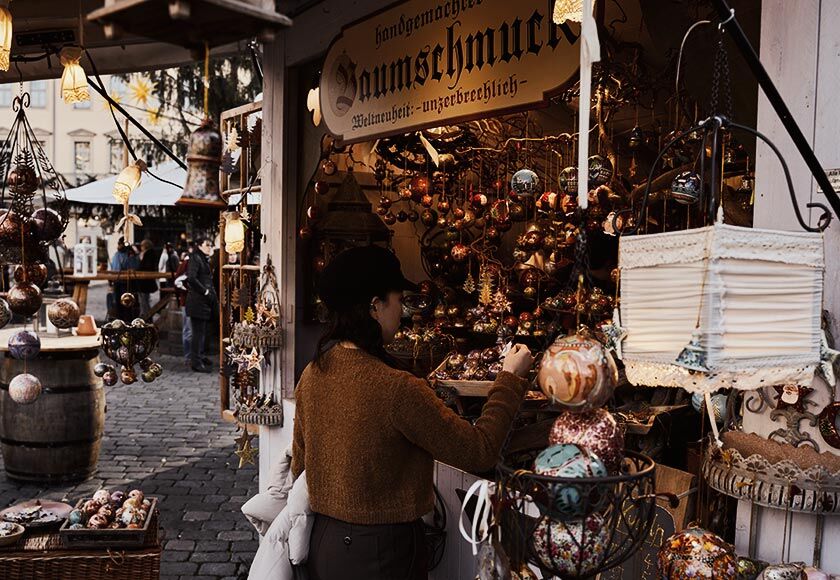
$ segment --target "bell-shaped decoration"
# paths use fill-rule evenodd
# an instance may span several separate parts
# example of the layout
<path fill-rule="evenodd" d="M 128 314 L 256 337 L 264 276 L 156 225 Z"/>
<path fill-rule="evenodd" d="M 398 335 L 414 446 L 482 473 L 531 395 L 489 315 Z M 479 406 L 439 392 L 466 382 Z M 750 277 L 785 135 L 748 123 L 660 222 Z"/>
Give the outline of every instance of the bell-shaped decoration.
<path fill-rule="evenodd" d="M 682 350 L 676 359 L 674 364 L 685 368 L 691 371 L 704 372 L 709 372 L 706 359 L 706 352 L 701 344 L 699 332 L 695 330 L 692 334 L 691 340 Z"/>
<path fill-rule="evenodd" d="M 13 21 L 12 16 L 8 8 L 4 6 L 0 6 L 0 70 L 5 71 L 9 71 L 10 61 L 10 51 L 13 34 Z"/>
<path fill-rule="evenodd" d="M 86 75 L 80 64 L 80 61 L 82 52 L 80 47 L 66 47 L 61 50 L 60 57 L 60 61 L 64 68 L 61 80 L 61 91 L 63 100 L 67 104 L 86 101 L 90 101 L 89 89 Z"/>
<path fill-rule="evenodd" d="M 209 119 L 205 119 L 197 130 L 191 136 L 187 159 L 189 166 L 184 190 L 176 205 L 183 206 L 225 207 L 226 203 L 221 199 L 219 181 L 220 169 L 222 154 L 222 137 L 215 123 Z"/>

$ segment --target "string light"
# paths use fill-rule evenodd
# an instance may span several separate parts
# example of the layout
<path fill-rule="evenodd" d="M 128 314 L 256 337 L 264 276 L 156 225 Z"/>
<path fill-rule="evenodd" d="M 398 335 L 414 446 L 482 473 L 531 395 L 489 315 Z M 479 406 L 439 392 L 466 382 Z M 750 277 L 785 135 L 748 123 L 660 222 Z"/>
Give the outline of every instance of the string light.
<path fill-rule="evenodd" d="M 63 99 L 66 104 L 89 101 L 90 99 L 87 77 L 79 62 L 81 58 L 82 50 L 78 47 L 66 47 L 61 50 L 60 57 L 60 61 L 64 68 L 61 80 L 61 92 Z"/>

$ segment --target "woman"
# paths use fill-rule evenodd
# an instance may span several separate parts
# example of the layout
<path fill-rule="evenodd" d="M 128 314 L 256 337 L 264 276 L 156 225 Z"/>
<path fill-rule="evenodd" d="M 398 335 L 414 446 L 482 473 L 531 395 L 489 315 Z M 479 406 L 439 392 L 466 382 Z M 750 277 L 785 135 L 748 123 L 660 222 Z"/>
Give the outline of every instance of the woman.
<path fill-rule="evenodd" d="M 204 356 L 205 343 L 209 324 L 218 305 L 217 295 L 211 274 L 211 267 L 209 263 L 209 257 L 213 252 L 213 244 L 208 238 L 200 238 L 196 244 L 196 249 L 191 255 L 187 265 L 187 294 L 185 306 L 185 313 L 190 318 L 191 332 L 190 358 L 191 368 L 194 372 L 207 373 L 212 372 L 210 359 Z"/>
<path fill-rule="evenodd" d="M 149 239 L 143 239 L 140 244 L 139 263 L 138 271 L 147 272 L 159 272 L 157 268 L 159 257 L 155 255 L 153 242 Z M 158 291 L 157 281 L 153 279 L 143 279 L 136 282 L 140 307 L 140 315 L 144 316 L 151 310 L 151 295 Z"/>
<path fill-rule="evenodd" d="M 319 344 L 315 361 L 305 368 L 296 390 L 292 470 L 296 478 L 305 468 L 312 511 L 317 513 L 310 543 L 308 570 L 311 580 L 418 580 L 427 578 L 425 544 L 420 517 L 433 510 L 433 463 L 435 459 L 472 472 L 492 469 L 527 388 L 525 377 L 534 361 L 526 346 L 516 346 L 505 359 L 504 366 L 488 396 L 482 415 L 473 425 L 457 416 L 438 399 L 428 383 L 394 367 L 383 346 L 392 340 L 401 322 L 401 292 L 414 286 L 403 277 L 398 259 L 386 249 L 371 246 L 351 249 L 337 256 L 322 274 L 320 297 L 331 312 L 331 325 Z"/>

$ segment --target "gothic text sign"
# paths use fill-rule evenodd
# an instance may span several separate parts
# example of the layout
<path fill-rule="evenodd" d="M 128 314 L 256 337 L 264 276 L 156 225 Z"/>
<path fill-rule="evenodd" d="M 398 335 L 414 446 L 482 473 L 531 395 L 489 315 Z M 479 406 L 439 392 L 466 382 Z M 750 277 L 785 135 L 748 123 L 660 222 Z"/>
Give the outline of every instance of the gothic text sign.
<path fill-rule="evenodd" d="M 521 109 L 541 103 L 565 85 L 579 68 L 579 24 L 554 25 L 552 21 L 552 0 L 408 0 L 345 28 L 329 49 L 323 66 L 320 87 L 321 111 L 329 131 L 347 143 Z"/>

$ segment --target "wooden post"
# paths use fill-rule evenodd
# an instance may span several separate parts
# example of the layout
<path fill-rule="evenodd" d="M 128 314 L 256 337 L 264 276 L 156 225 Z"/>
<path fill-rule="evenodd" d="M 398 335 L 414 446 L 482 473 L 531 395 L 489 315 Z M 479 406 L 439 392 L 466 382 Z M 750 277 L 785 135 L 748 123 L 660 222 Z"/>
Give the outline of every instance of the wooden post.
<path fill-rule="evenodd" d="M 840 167 L 840 151 L 836 146 L 836 136 L 840 128 L 840 121 L 836 114 L 840 84 L 840 41 L 835 32 L 840 24 L 840 5 L 831 0 L 803 0 L 793 3 L 782 0 L 763 0 L 759 57 L 826 170 Z M 738 508 L 736 543 L 739 553 L 747 554 L 754 545 L 756 557 L 773 562 L 783 560 L 813 562 L 817 524 L 816 516 L 794 514 L 786 549 L 783 554 L 785 512 L 781 510 L 758 508 L 754 510 L 749 502 L 741 501 Z M 781 167 L 771 149 L 760 143 L 757 148 L 754 227 L 799 231 L 799 227 L 792 210 Z M 813 227 L 819 215 L 805 208 L 809 201 L 826 202 L 825 196 L 817 192 L 810 172 L 766 97 L 758 90 L 758 129 L 779 147 L 790 168 L 798 203 Z M 840 225 L 835 219 L 825 234 L 826 260 L 824 307 L 837 317 L 835 309 L 840 299 L 840 258 L 832 249 L 838 247 Z M 840 574 L 840 552 L 832 549 L 832 540 L 840 535 L 840 518 L 826 517 L 823 536 L 821 566 L 827 572 Z M 745 410 L 744 430 L 766 437 L 783 424 L 771 421 L 768 411 L 758 415 Z M 810 399 L 818 404 L 817 412 L 830 401 L 828 386 L 818 376 Z M 800 428 L 808 431 L 821 446 L 821 451 L 836 451 L 824 443 L 817 429 L 802 422 Z M 834 336 L 840 336 L 840 327 L 835 320 L 832 327 Z"/>

